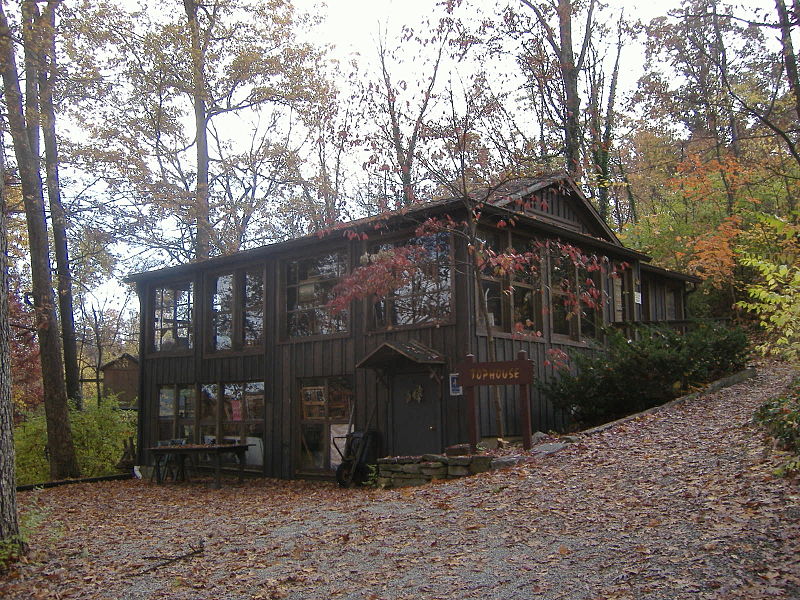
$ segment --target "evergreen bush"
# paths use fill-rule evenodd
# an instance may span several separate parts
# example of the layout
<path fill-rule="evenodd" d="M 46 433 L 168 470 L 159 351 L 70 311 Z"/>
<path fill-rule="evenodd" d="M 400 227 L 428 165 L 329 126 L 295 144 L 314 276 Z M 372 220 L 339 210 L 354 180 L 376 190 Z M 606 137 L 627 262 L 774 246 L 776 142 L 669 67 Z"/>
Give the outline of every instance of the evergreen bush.
<path fill-rule="evenodd" d="M 607 332 L 607 344 L 604 351 L 595 353 L 577 352 L 571 356 L 572 369 L 568 364 L 561 369 L 557 377 L 540 384 L 540 388 L 556 408 L 564 409 L 577 426 L 584 427 L 606 422 L 662 404 L 695 387 L 740 369 L 744 366 L 747 350 L 747 339 L 743 330 L 705 322 L 698 322 L 686 335 L 667 328 L 646 326 L 636 327 L 630 339 L 618 329 Z"/>

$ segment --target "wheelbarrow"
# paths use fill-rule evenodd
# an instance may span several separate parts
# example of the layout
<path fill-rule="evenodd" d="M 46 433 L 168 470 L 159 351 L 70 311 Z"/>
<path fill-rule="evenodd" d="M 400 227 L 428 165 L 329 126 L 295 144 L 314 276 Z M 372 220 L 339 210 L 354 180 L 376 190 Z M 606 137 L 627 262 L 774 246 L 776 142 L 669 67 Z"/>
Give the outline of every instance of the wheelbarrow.
<path fill-rule="evenodd" d="M 336 481 L 342 487 L 349 487 L 364 484 L 370 477 L 368 464 L 374 463 L 378 440 L 378 432 L 373 430 L 353 431 L 344 436 L 345 442 L 344 451 L 340 450 L 334 439 L 334 444 L 341 457 L 341 461 L 336 471 Z"/>

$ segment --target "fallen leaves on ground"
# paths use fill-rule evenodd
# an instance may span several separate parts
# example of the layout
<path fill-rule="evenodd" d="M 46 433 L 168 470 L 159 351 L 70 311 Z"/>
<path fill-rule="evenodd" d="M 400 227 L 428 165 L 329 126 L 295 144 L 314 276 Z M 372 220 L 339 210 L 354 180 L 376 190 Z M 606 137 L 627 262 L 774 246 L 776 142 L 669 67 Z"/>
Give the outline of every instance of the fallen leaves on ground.
<path fill-rule="evenodd" d="M 780 460 L 767 446 L 751 418 L 756 405 L 786 388 L 792 371 L 783 365 L 769 365 L 755 379 L 580 439 L 560 452 L 511 469 L 399 491 L 343 490 L 325 482 L 253 480 L 215 490 L 202 483 L 156 485 L 142 481 L 108 482 L 67 486 L 19 494 L 23 512 L 47 517 L 31 538 L 31 554 L 0 580 L 0 597 L 11 599 L 291 599 L 342 598 L 363 600 L 472 598 L 667 599 L 751 600 L 800 597 L 800 491 L 796 481 L 778 478 L 771 473 Z"/>

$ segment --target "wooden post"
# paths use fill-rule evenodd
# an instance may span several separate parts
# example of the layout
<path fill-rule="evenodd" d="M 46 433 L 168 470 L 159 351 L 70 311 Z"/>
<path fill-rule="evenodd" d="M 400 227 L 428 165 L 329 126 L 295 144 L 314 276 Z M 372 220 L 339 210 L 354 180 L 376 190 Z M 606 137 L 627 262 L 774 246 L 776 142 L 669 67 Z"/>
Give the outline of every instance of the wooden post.
<path fill-rule="evenodd" d="M 532 433 L 531 428 L 529 384 L 519 384 L 520 420 L 521 418 L 522 424 L 523 450 L 530 450 L 532 444 L 531 441 Z M 520 350 L 517 355 L 517 360 L 527 360 L 527 354 L 525 350 Z"/>
<path fill-rule="evenodd" d="M 472 384 L 464 387 L 464 390 L 467 401 L 468 419 L 468 428 L 470 448 L 471 452 L 476 452 L 477 446 L 479 442 L 479 426 L 477 416 L 477 407 L 475 395 L 475 388 Z M 468 354 L 466 358 L 466 364 L 475 364 L 475 358 L 473 354 Z"/>

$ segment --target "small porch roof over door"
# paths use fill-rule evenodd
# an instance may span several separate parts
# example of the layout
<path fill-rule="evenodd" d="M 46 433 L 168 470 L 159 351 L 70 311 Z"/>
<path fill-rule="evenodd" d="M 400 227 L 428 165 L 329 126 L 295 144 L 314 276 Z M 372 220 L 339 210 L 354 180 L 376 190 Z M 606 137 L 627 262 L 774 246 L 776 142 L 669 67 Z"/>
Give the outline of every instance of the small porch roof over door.
<path fill-rule="evenodd" d="M 445 357 L 437 351 L 422 344 L 414 339 L 409 341 L 386 341 L 364 357 L 355 367 L 359 368 L 384 369 L 391 367 L 417 365 L 423 365 L 430 366 L 446 364 Z"/>

